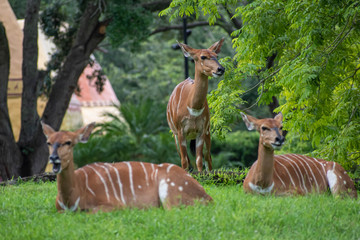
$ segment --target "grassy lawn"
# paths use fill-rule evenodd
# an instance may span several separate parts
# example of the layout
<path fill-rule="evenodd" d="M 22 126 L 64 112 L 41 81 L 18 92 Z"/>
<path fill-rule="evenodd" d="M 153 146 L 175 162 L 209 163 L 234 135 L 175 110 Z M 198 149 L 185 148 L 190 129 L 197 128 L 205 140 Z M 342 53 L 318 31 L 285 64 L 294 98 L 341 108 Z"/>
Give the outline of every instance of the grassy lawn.
<path fill-rule="evenodd" d="M 244 194 L 240 185 L 224 186 L 205 185 L 205 189 L 215 199 L 214 203 L 208 206 L 194 206 L 166 211 L 161 208 L 154 208 L 146 210 L 129 209 L 107 213 L 90 214 L 82 213 L 57 213 L 55 207 L 56 183 L 29 183 L 12 186 L 0 187 L 0 233 L 1 239 L 132 239 L 295 239 L 360 239 L 360 200 L 340 199 L 327 195 L 300 197 L 288 197 L 256 196 Z"/>

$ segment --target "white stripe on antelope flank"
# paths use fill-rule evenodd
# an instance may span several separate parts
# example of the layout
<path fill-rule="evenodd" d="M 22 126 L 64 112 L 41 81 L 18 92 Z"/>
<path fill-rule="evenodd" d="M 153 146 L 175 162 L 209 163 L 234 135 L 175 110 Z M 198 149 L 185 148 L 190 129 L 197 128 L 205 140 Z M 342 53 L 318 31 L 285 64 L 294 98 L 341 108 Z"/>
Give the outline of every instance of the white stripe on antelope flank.
<path fill-rule="evenodd" d="M 312 159 L 322 166 L 323 172 L 325 175 L 326 173 L 326 171 L 324 165 L 326 164 L 322 164 L 318 159 L 314 158 L 312 158 Z"/>
<path fill-rule="evenodd" d="M 281 182 L 284 187 L 286 187 L 285 183 L 283 181 L 277 173 L 276 170 L 276 168 L 274 168 L 274 172 L 277 177 Z"/>
<path fill-rule="evenodd" d="M 143 163 L 144 162 L 140 162 L 141 165 L 143 169 L 145 174 L 145 178 L 147 186 L 149 186 L 149 181 L 147 172 L 145 167 Z"/>
<path fill-rule="evenodd" d="M 182 92 L 185 85 L 184 83 L 183 85 L 180 92 L 179 102 L 178 103 L 176 112 L 178 112 L 179 107 L 181 102 Z"/>
<path fill-rule="evenodd" d="M 168 195 L 168 185 L 164 179 L 161 179 L 159 185 L 159 196 L 162 203 L 163 205 Z"/>
<path fill-rule="evenodd" d="M 154 173 L 155 169 L 154 168 L 154 164 L 151 164 L 152 170 L 151 176 L 151 180 L 154 180 Z"/>
<path fill-rule="evenodd" d="M 284 156 L 280 156 L 282 155 L 278 156 L 280 157 L 288 163 L 294 171 L 297 176 L 297 177 L 299 181 L 300 184 L 301 182 L 301 178 L 297 171 L 298 170 L 294 167 L 293 163 L 295 163 L 290 159 Z M 299 169 L 300 173 L 301 175 L 301 172 Z"/>
<path fill-rule="evenodd" d="M 333 164 L 333 168 L 332 170 L 328 170 L 327 172 L 327 176 L 329 184 L 329 186 L 332 193 L 334 191 L 334 187 L 337 183 L 337 176 L 334 171 L 335 169 L 335 161 Z"/>
<path fill-rule="evenodd" d="M 110 200 L 109 195 L 107 184 L 104 179 L 98 171 L 93 167 L 89 165 L 86 166 L 90 168 L 99 176 L 99 177 L 104 186 L 105 191 L 107 198 L 108 202 Z"/>
<path fill-rule="evenodd" d="M 327 185 L 327 182 L 325 176 L 325 172 L 320 172 L 322 171 L 318 168 L 318 164 L 319 165 L 323 167 L 323 165 L 319 162 L 318 161 L 314 162 L 313 160 L 314 159 L 309 157 L 303 156 L 301 157 L 306 157 L 309 161 L 310 162 L 314 165 L 316 169 L 319 173 L 319 174 L 321 177 L 325 186 Z"/>
<path fill-rule="evenodd" d="M 169 173 L 171 168 L 175 165 L 171 164 L 167 167 L 167 168 L 166 172 Z"/>
<path fill-rule="evenodd" d="M 134 200 L 136 200 L 135 192 L 133 182 L 132 168 L 130 163 L 128 162 L 124 162 L 127 164 L 129 171 L 129 175 L 130 187 L 133 197 Z"/>
<path fill-rule="evenodd" d="M 279 165 L 281 165 L 286 171 L 288 175 L 293 186 L 296 187 L 296 186 L 291 176 L 291 175 L 286 166 L 285 166 L 281 163 L 278 161 Z"/>
<path fill-rule="evenodd" d="M 154 179 L 155 177 L 155 181 L 157 179 L 158 169 L 156 169 Z"/>
<path fill-rule="evenodd" d="M 305 159 L 298 157 L 299 156 L 294 154 L 292 155 L 298 159 L 302 160 L 308 167 L 310 171 L 312 176 L 313 176 L 314 181 L 316 185 L 317 191 L 318 192 L 320 191 L 319 188 L 317 180 L 312 170 L 312 169 L 306 160 L 307 159 Z"/>
<path fill-rule="evenodd" d="M 116 189 L 115 191 L 115 186 L 112 179 L 111 175 L 108 169 L 108 168 L 103 165 L 96 163 L 94 164 L 97 166 L 103 168 L 106 172 L 107 175 L 112 187 L 114 194 L 115 197 L 117 201 L 121 201 L 120 200 L 118 196 Z"/>
<path fill-rule="evenodd" d="M 93 196 L 97 196 L 96 195 L 90 187 L 89 188 L 88 181 L 88 176 L 86 172 L 83 168 L 78 169 L 80 170 L 84 173 L 85 177 L 85 183 L 86 187 Z"/>
<path fill-rule="evenodd" d="M 174 99 L 176 99 L 177 89 L 181 84 L 182 86 L 183 82 L 179 84 L 178 84 L 173 91 L 170 97 L 170 99 L 173 104 L 171 106 L 172 110 L 172 114 L 174 114 L 175 109 L 174 105 L 175 103 Z"/>
<path fill-rule="evenodd" d="M 312 184 L 311 180 L 309 176 L 309 174 L 306 168 L 306 167 L 301 160 L 299 162 L 302 166 L 305 171 L 306 176 L 305 177 L 304 179 L 307 179 L 309 181 L 309 185 L 312 186 Z"/>
<path fill-rule="evenodd" d="M 174 130 L 176 130 L 175 125 L 174 123 L 171 115 L 169 115 L 171 124 L 171 130 L 173 131 L 174 135 L 176 131 Z"/>
<path fill-rule="evenodd" d="M 120 175 L 117 168 L 116 168 L 111 164 L 107 163 L 105 164 L 112 168 L 115 172 L 117 177 L 117 180 L 119 188 L 121 200 L 126 206 L 126 203 L 123 192 L 123 185 L 120 179 Z"/>
<path fill-rule="evenodd" d="M 295 161 L 289 158 L 284 155 L 281 155 L 277 156 L 285 160 L 291 165 L 292 165 L 293 168 L 299 179 L 300 187 L 301 189 L 301 183 L 302 181 L 303 185 L 302 189 L 305 190 L 306 193 L 308 193 L 308 191 L 306 187 L 304 178 L 302 173 L 299 167 Z M 298 172 L 299 170 L 300 175 L 300 177 L 296 170 L 292 164 L 292 163 L 296 165 Z"/>

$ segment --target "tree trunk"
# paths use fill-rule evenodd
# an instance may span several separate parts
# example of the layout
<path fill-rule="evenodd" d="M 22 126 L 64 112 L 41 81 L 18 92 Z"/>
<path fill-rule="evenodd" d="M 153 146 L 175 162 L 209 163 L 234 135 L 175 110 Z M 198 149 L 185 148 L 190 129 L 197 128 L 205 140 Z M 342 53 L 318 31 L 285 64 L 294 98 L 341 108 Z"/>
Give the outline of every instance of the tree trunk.
<path fill-rule="evenodd" d="M 273 118 L 274 117 L 279 113 L 275 113 L 274 111 L 278 106 L 279 108 L 279 103 L 277 98 L 274 95 L 272 98 L 273 101 L 272 102 L 268 104 L 269 110 L 271 113 Z"/>
<path fill-rule="evenodd" d="M 278 98 L 277 100 L 276 96 L 272 96 L 272 102 L 268 104 L 269 110 L 273 117 L 274 117 L 278 114 L 274 112 L 274 108 L 275 109 L 280 106 L 279 105 Z M 269 57 L 267 59 L 266 69 L 269 69 L 273 67 L 277 54 L 276 52 Z"/>
<path fill-rule="evenodd" d="M 37 99 L 39 95 L 41 82 L 38 78 L 39 73 L 37 69 L 38 53 L 38 27 L 39 9 L 41 0 L 28 0 L 27 5 L 24 28 L 23 51 L 23 63 L 22 67 L 23 85 L 21 116 L 21 129 L 18 144 L 20 150 L 23 156 L 23 164 L 20 173 L 21 176 L 31 176 L 31 175 L 43 172 L 46 166 L 48 152 L 48 148 L 44 144 L 46 140 L 41 131 L 40 119 L 37 112 Z"/>
<path fill-rule="evenodd" d="M 101 41 L 104 39 L 107 22 L 99 22 L 100 12 L 97 5 L 93 3 L 89 3 L 82 16 L 75 40 L 69 53 L 57 77 L 54 85 L 50 94 L 49 100 L 44 111 L 42 118 L 44 122 L 52 126 L 57 131 L 60 127 L 65 114 L 72 95 L 77 85 L 78 79 L 89 61 L 90 55 Z"/>
<path fill-rule="evenodd" d="M 18 177 L 18 170 L 21 164 L 21 154 L 16 144 L 13 134 L 9 116 L 8 112 L 7 101 L 7 94 L 10 64 L 10 58 L 8 42 L 4 26 L 0 23 L 0 86 L 0 152 L 0 173 L 2 179 L 8 179 L 13 176 Z"/>

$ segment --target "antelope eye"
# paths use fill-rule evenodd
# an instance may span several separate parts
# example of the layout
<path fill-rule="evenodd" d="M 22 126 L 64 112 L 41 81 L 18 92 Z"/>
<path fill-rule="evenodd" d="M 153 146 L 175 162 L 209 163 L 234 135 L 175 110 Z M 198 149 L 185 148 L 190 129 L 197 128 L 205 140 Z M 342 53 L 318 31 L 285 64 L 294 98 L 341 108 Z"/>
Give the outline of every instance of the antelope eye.
<path fill-rule="evenodd" d="M 283 127 L 282 126 L 278 129 L 283 130 Z"/>
<path fill-rule="evenodd" d="M 270 129 L 264 126 L 263 125 L 262 130 L 265 131 L 270 130 Z"/>
<path fill-rule="evenodd" d="M 207 57 L 205 56 L 201 56 L 202 61 L 203 60 L 207 59 Z"/>
<path fill-rule="evenodd" d="M 49 142 L 47 142 L 47 145 L 49 146 L 53 145 Z"/>
<path fill-rule="evenodd" d="M 71 145 L 71 141 L 67 141 L 62 145 Z"/>

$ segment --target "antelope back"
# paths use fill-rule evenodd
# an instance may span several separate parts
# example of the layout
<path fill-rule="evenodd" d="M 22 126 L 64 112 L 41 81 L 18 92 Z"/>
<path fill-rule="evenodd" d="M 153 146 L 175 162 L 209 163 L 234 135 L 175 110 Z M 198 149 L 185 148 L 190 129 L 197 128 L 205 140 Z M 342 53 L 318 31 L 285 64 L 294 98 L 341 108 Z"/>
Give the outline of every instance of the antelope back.
<path fill-rule="evenodd" d="M 296 154 L 286 154 L 284 155 L 275 155 L 274 172 L 274 180 L 278 185 L 279 187 L 277 191 L 290 192 L 295 192 L 302 195 L 310 193 L 322 193 L 327 191 L 328 189 L 335 195 L 349 196 L 353 198 L 357 198 L 357 193 L 353 182 L 344 169 L 338 163 Z"/>
<path fill-rule="evenodd" d="M 198 201 L 206 204 L 208 202 L 213 200 L 205 191 L 201 185 L 181 168 L 172 164 L 160 164 L 160 165 L 142 162 L 120 162 L 118 163 L 96 163 L 87 165 L 75 171 L 77 182 L 79 186 L 80 206 L 81 209 L 111 210 L 116 208 L 133 207 L 141 208 L 156 207 L 162 206 L 167 209 L 181 205 L 191 205 Z"/>

